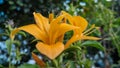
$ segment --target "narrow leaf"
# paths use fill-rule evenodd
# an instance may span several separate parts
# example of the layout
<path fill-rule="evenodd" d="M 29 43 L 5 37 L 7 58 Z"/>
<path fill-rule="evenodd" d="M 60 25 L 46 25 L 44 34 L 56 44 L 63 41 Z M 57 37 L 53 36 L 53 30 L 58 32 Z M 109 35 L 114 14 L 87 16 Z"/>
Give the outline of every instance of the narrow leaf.
<path fill-rule="evenodd" d="M 104 51 L 104 48 L 99 42 L 95 41 L 87 41 L 83 43 L 82 42 L 81 46 L 86 46 L 95 47 L 96 48 Z"/>

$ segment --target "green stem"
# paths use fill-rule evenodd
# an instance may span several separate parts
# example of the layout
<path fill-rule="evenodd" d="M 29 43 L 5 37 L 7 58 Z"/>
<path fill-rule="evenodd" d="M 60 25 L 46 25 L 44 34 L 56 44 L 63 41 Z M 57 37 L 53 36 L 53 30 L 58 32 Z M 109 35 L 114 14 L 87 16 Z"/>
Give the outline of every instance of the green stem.
<path fill-rule="evenodd" d="M 9 68 L 12 68 L 11 59 L 11 57 L 9 63 Z"/>
<path fill-rule="evenodd" d="M 55 68 L 59 68 L 58 63 L 56 59 L 53 59 L 52 61 L 55 66 Z"/>
<path fill-rule="evenodd" d="M 10 45 L 9 49 L 11 49 L 7 51 L 9 51 L 9 60 L 10 58 L 9 63 L 9 68 L 12 68 L 11 59 L 12 58 L 11 55 L 12 44 L 12 40 L 10 40 L 10 44 L 9 47 Z"/>

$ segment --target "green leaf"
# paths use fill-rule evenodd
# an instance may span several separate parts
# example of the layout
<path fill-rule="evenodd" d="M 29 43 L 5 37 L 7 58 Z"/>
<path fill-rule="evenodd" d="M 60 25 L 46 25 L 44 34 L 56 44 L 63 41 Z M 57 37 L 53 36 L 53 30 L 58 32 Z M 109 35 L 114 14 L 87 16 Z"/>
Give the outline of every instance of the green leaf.
<path fill-rule="evenodd" d="M 76 65 L 74 61 L 68 61 L 66 64 L 66 68 L 76 68 Z"/>
<path fill-rule="evenodd" d="M 88 59 L 87 58 L 84 62 L 84 68 L 90 68 L 92 64 L 90 60 Z"/>
<path fill-rule="evenodd" d="M 5 43 L 7 47 L 8 53 L 10 56 L 12 44 L 12 40 L 6 40 Z"/>
<path fill-rule="evenodd" d="M 16 58 L 18 61 L 21 60 L 21 55 L 19 49 L 20 48 L 16 48 Z"/>
<path fill-rule="evenodd" d="M 27 37 L 26 33 L 23 31 L 19 31 L 18 34 L 23 35 L 21 36 Z"/>
<path fill-rule="evenodd" d="M 81 46 L 86 46 L 95 47 L 96 48 L 104 51 L 104 48 L 99 42 L 95 41 L 87 41 L 83 43 L 82 42 Z"/>
<path fill-rule="evenodd" d="M 0 68 L 4 68 L 5 67 L 0 64 Z"/>
<path fill-rule="evenodd" d="M 24 64 L 18 67 L 19 68 L 41 68 L 37 65 L 33 64 Z"/>
<path fill-rule="evenodd" d="M 66 55 L 63 53 L 62 54 L 61 53 L 57 59 L 58 61 L 59 66 L 60 65 L 64 64 L 63 63 L 63 59 L 64 61 L 63 57 Z"/>
<path fill-rule="evenodd" d="M 65 52 L 68 51 L 79 50 L 81 50 L 80 46 L 73 46 L 69 47 L 69 48 L 65 50 Z"/>
<path fill-rule="evenodd" d="M 20 41 L 16 40 L 14 40 L 13 43 L 18 46 L 22 45 L 21 44 Z"/>
<path fill-rule="evenodd" d="M 58 68 L 58 61 L 55 59 L 53 60 L 52 61 L 56 68 Z"/>
<path fill-rule="evenodd" d="M 40 52 L 36 49 L 35 49 L 31 52 L 38 52 L 36 53 Z"/>

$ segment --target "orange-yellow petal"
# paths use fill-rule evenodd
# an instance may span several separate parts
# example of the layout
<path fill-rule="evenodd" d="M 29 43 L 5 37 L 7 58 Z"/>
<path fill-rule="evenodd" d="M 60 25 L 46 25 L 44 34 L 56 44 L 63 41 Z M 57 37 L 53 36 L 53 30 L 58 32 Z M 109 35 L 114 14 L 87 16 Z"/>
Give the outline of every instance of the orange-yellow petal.
<path fill-rule="evenodd" d="M 72 16 L 66 12 L 65 11 L 61 11 L 61 14 L 65 14 L 66 15 L 65 18 L 66 19 L 70 22 L 69 23 L 73 25 L 73 23 L 74 21 Z"/>
<path fill-rule="evenodd" d="M 38 15 L 39 14 L 34 12 L 33 14 L 34 16 L 35 21 L 38 27 L 42 30 L 45 29 L 43 27 L 43 23 L 42 18 Z"/>
<path fill-rule="evenodd" d="M 49 38 L 50 42 L 50 43 L 54 43 L 55 41 L 56 40 L 53 41 L 54 38 L 53 37 L 56 33 L 57 32 L 60 25 L 60 23 L 64 17 L 66 15 L 61 15 L 59 16 L 55 19 L 51 21 L 53 22 L 50 23 L 49 36 L 50 40 Z"/>
<path fill-rule="evenodd" d="M 29 33 L 29 34 L 33 35 L 36 39 L 41 40 L 46 43 L 48 41 L 44 33 L 45 32 L 42 32 L 36 24 L 32 24 L 24 26 L 23 26 L 16 29 L 11 32 L 10 36 L 13 40 L 15 35 L 18 31 L 22 30 Z"/>
<path fill-rule="evenodd" d="M 58 31 L 59 34 L 57 35 L 61 35 L 66 33 L 65 32 L 76 29 L 79 29 L 79 27 L 68 24 L 64 23 L 61 23 L 59 29 L 58 28 L 59 32 Z"/>
<path fill-rule="evenodd" d="M 64 38 L 64 35 L 62 35 L 58 37 L 56 41 L 63 42 Z"/>
<path fill-rule="evenodd" d="M 66 49 L 74 42 L 79 40 L 80 39 L 80 35 L 74 35 L 66 42 L 65 46 L 65 50 Z"/>
<path fill-rule="evenodd" d="M 82 32 L 87 28 L 88 22 L 86 21 L 87 20 L 80 16 L 73 16 L 74 22 L 73 21 L 75 27 L 76 26 L 80 27 L 79 31 L 80 30 Z"/>
<path fill-rule="evenodd" d="M 48 35 L 49 25 L 50 27 L 48 19 L 40 14 L 41 13 L 35 13 L 34 11 L 33 15 L 34 13 L 34 16 L 36 23 L 42 31 L 46 32 Z"/>
<path fill-rule="evenodd" d="M 56 31 L 56 33 L 55 32 L 53 38 L 52 38 L 55 43 L 58 39 L 62 41 L 62 39 L 64 38 L 64 36 L 62 36 L 63 35 L 67 32 L 71 30 L 74 30 L 74 29 L 79 29 L 79 27 L 76 27 L 69 24 L 66 24 L 66 23 L 62 23 L 59 25 L 58 31 Z M 61 36 L 61 37 L 60 37 Z M 60 39 L 59 38 L 60 38 Z"/>
<path fill-rule="evenodd" d="M 47 57 L 51 59 L 55 59 L 64 49 L 64 44 L 60 42 L 58 42 L 55 44 L 50 44 L 52 45 L 45 44 L 41 42 L 38 42 L 36 46 L 36 47 L 38 50 L 39 51 L 44 55 L 48 56 Z"/>
<path fill-rule="evenodd" d="M 47 65 L 39 58 L 37 58 L 39 57 L 32 52 L 32 56 L 33 58 L 40 67 L 45 67 Z"/>

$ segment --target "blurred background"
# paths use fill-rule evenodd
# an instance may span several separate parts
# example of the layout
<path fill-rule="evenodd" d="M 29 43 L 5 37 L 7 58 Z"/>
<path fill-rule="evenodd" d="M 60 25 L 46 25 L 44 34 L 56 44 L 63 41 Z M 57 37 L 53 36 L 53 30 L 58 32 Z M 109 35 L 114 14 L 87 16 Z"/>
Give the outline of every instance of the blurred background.
<path fill-rule="evenodd" d="M 87 48 L 87 52 L 86 57 L 93 61 L 92 68 L 97 68 L 95 67 L 104 68 L 111 68 L 109 67 L 116 68 L 120 68 L 120 0 L 0 0 L 0 67 L 7 67 L 9 64 L 9 60 L 11 60 L 11 63 L 16 66 L 19 66 L 25 63 L 29 64 L 33 64 L 36 62 L 32 59 L 31 54 L 31 53 L 35 48 L 35 46 L 36 42 L 29 43 L 35 38 L 28 34 L 25 34 L 25 32 L 20 32 L 16 37 L 17 40 L 15 40 L 13 45 L 11 46 L 9 46 L 10 42 L 9 37 L 9 35 L 12 29 L 15 28 L 25 25 L 33 23 L 35 23 L 33 16 L 33 12 L 38 12 L 42 14 L 43 16 L 48 17 L 48 14 L 52 12 L 57 15 L 61 11 L 63 10 L 66 11 L 72 15 L 79 15 L 85 18 L 86 18 L 89 23 L 89 26 L 93 24 L 94 24 L 99 27 L 100 27 L 99 31 L 94 32 L 92 35 L 101 37 L 102 38 L 99 42 L 105 49 L 105 51 L 104 52 L 95 48 L 89 47 Z M 10 57 L 8 56 L 12 56 L 12 58 L 8 58 Z"/>

